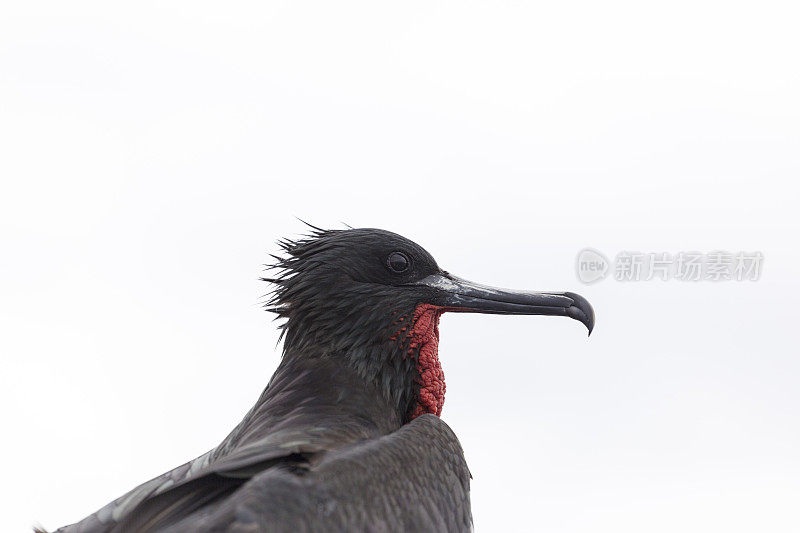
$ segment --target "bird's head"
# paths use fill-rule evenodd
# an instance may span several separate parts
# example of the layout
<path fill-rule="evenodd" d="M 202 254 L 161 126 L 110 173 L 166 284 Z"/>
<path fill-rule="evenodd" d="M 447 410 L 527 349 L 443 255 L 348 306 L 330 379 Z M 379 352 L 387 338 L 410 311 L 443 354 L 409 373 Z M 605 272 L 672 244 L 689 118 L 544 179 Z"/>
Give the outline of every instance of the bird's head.
<path fill-rule="evenodd" d="M 284 339 L 284 357 L 327 356 L 346 358 L 366 381 L 377 384 L 406 420 L 427 413 L 440 414 L 444 401 L 445 383 L 438 357 L 438 321 L 443 312 L 566 316 L 582 322 L 591 333 L 594 323 L 594 313 L 589 303 L 578 294 L 505 290 L 481 285 L 456 277 L 441 269 L 431 255 L 419 245 L 395 233 L 377 229 L 315 230 L 301 240 L 284 240 L 279 243 L 287 255 L 276 259 L 277 276 L 265 280 L 275 284 L 267 308 L 286 320 L 281 326 Z"/>

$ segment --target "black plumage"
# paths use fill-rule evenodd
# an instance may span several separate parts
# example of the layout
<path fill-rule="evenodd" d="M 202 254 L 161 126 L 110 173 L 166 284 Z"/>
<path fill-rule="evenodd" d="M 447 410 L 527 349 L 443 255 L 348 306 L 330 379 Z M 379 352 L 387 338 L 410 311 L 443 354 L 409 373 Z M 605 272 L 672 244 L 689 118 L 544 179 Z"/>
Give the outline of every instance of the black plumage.
<path fill-rule="evenodd" d="M 436 353 L 439 317 L 444 311 L 563 315 L 581 320 L 591 331 L 594 314 L 586 301 L 573 293 L 517 293 L 472 284 L 442 271 L 425 249 L 398 235 L 377 229 L 316 230 L 305 239 L 281 242 L 286 256 L 278 258 L 268 309 L 283 319 L 283 359 L 255 406 L 221 444 L 204 455 L 142 485 L 78 523 L 58 530 L 66 532 L 179 531 L 464 531 L 472 528 L 469 494 L 470 476 L 458 438 L 438 416 L 444 397 L 444 384 Z"/>

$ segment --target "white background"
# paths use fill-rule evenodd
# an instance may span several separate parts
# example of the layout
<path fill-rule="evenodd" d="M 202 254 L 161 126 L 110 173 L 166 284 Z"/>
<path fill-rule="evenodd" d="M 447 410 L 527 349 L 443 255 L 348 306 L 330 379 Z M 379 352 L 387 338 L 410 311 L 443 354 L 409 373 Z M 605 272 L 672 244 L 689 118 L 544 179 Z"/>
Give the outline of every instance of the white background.
<path fill-rule="evenodd" d="M 444 315 L 440 353 L 449 386 L 443 417 L 461 438 L 473 475 L 473 510 L 477 531 L 528 530 L 551 532 L 799 531 L 800 527 L 800 361 L 797 348 L 800 100 L 798 13 L 790 3 L 691 2 L 398 3 L 20 2 L 4 5 L 0 19 L 0 311 L 2 466 L 0 528 L 23 532 L 36 520 L 51 529 L 79 519 L 136 485 L 215 446 L 255 401 L 278 362 L 276 329 L 259 304 L 268 287 L 257 280 L 276 239 L 304 231 L 294 215 L 324 227 L 371 226 L 394 230 L 419 242 L 447 269 L 465 278 L 501 286 L 581 292 L 598 313 L 596 331 L 588 340 L 580 323 L 557 318 Z M 766 257 L 759 282 L 577 282 L 574 255 L 588 245 L 604 252 L 761 251 Z"/>

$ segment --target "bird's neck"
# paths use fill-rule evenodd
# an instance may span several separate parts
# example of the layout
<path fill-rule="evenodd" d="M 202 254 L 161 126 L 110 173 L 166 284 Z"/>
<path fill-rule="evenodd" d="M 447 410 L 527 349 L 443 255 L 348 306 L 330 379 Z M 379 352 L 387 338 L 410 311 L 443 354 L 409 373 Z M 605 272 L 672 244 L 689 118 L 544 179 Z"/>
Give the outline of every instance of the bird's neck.
<path fill-rule="evenodd" d="M 215 456 L 222 456 L 239 447 L 251 445 L 272 431 L 281 431 L 285 434 L 313 427 L 313 438 L 309 437 L 308 443 L 323 448 L 340 443 L 371 438 L 393 432 L 403 424 L 404 420 L 393 404 L 384 397 L 374 384 L 367 382 L 342 358 L 321 355 L 298 357 L 285 357 L 272 377 L 269 384 L 251 410 L 242 421 L 214 451 Z"/>
<path fill-rule="evenodd" d="M 424 414 L 440 415 L 444 404 L 445 392 L 444 376 L 438 356 L 439 333 L 438 324 L 443 308 L 428 304 L 417 304 L 406 311 L 398 310 L 390 312 L 393 319 L 381 324 L 375 323 L 361 330 L 377 332 L 370 337 L 349 336 L 341 340 L 327 338 L 323 331 L 334 327 L 305 332 L 303 336 L 292 334 L 291 326 L 287 339 L 300 341 L 289 343 L 284 352 L 284 364 L 296 360 L 322 357 L 340 360 L 354 370 L 367 385 L 380 394 L 392 405 L 400 419 L 406 422 Z M 386 312 L 385 307 L 372 309 L 359 316 L 380 316 Z M 341 323 L 336 323 L 335 327 L 341 327 Z"/>

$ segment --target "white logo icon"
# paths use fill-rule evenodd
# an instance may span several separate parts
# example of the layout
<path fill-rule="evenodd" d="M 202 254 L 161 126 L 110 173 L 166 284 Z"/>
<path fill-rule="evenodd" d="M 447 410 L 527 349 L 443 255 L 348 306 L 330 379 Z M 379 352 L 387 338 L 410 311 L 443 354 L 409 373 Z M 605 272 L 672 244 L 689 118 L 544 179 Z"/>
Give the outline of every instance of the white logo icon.
<path fill-rule="evenodd" d="M 596 282 L 606 277 L 609 270 L 609 261 L 602 253 L 590 248 L 585 248 L 578 254 L 576 262 L 576 270 L 578 279 L 582 282 L 588 284 Z"/>

